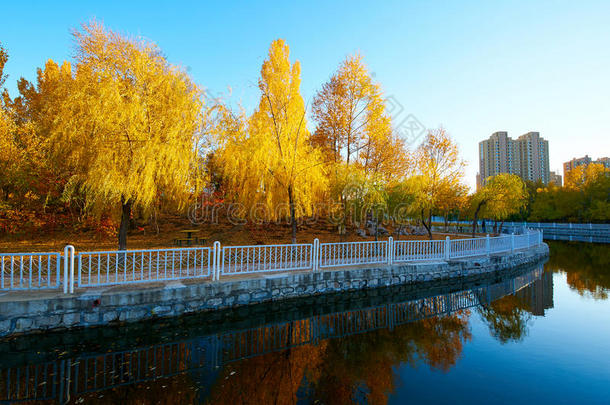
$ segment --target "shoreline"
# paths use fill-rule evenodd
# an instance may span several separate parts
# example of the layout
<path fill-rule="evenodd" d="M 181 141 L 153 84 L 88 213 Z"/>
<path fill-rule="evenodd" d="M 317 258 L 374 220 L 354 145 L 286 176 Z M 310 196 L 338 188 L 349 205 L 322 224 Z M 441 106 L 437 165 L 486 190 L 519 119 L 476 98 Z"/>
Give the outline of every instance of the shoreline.
<path fill-rule="evenodd" d="M 144 321 L 153 319 L 177 317 L 191 313 L 216 311 L 300 298 L 402 285 L 414 284 L 437 280 L 466 279 L 477 276 L 505 271 L 525 265 L 538 263 L 549 256 L 548 245 L 544 244 L 510 253 L 495 254 L 443 261 L 433 261 L 387 265 L 369 265 L 338 269 L 318 271 L 281 272 L 261 275 L 255 278 L 224 278 L 218 281 L 183 280 L 140 284 L 136 287 L 122 286 L 76 289 L 74 293 L 66 295 L 55 291 L 13 291 L 0 295 L 0 338 L 50 331 L 103 326 Z"/>

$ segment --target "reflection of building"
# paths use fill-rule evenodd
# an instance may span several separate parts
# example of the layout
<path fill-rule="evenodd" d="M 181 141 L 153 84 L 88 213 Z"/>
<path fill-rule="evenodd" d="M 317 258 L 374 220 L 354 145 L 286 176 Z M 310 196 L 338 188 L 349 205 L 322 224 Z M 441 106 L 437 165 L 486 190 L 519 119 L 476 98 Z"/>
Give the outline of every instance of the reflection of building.
<path fill-rule="evenodd" d="M 609 169 L 610 169 L 610 157 L 604 157 L 597 159 L 599 160 L 594 161 L 587 155 L 583 156 L 585 157 L 579 158 L 575 158 L 563 164 L 563 172 L 564 178 L 568 172 L 573 169 L 580 166 L 587 166 L 592 163 L 600 164 Z"/>
<path fill-rule="evenodd" d="M 548 141 L 539 136 L 539 132 L 528 132 L 515 140 L 511 139 L 505 131 L 500 131 L 492 134 L 489 139 L 479 142 L 479 149 L 480 165 L 477 177 L 477 188 L 485 184 L 487 178 L 502 173 L 516 174 L 524 180 L 536 181 L 540 180 L 545 185 L 550 181 L 548 146 Z"/>
<path fill-rule="evenodd" d="M 561 187 L 562 185 L 562 176 L 553 171 L 550 172 L 549 183 L 553 183 L 557 186 Z"/>
<path fill-rule="evenodd" d="M 515 294 L 529 309 L 532 314 L 538 316 L 544 316 L 544 311 L 554 307 L 553 298 L 553 272 L 545 271 L 540 279 L 538 279 L 528 286 L 519 291 Z"/>

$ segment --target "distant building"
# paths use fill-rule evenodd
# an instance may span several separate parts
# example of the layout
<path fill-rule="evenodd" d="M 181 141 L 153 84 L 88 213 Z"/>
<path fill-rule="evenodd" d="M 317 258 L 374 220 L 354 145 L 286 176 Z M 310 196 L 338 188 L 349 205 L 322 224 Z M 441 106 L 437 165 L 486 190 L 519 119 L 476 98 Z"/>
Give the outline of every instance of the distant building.
<path fill-rule="evenodd" d="M 550 172 L 549 183 L 553 183 L 557 186 L 561 187 L 562 185 L 562 176 L 558 174 L 557 174 L 553 171 Z"/>
<path fill-rule="evenodd" d="M 595 163 L 601 164 L 604 165 L 605 168 L 610 169 L 610 157 L 601 157 L 603 158 L 599 158 Z"/>
<path fill-rule="evenodd" d="M 573 169 L 579 166 L 587 166 L 592 163 L 605 165 L 603 166 L 610 169 L 610 157 L 604 157 L 600 158 L 594 162 L 588 155 L 583 156 L 585 157 L 579 158 L 575 158 L 563 164 L 563 174 L 565 179 L 568 172 Z"/>
<path fill-rule="evenodd" d="M 548 141 L 541 137 L 538 132 L 529 132 L 514 140 L 503 130 L 492 134 L 490 138 L 479 143 L 479 172 L 477 176 L 477 188 L 483 186 L 488 178 L 503 173 L 516 174 L 524 180 L 541 181 L 546 185 L 550 180 L 548 145 Z"/>

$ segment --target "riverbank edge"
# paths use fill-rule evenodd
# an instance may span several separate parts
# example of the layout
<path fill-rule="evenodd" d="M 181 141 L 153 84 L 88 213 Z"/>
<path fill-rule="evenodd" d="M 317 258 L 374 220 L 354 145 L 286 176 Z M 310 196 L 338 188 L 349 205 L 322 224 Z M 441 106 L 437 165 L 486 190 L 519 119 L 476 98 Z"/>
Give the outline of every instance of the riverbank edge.
<path fill-rule="evenodd" d="M 532 248 L 511 253 L 443 261 L 410 263 L 308 272 L 274 274 L 248 279 L 230 279 L 213 282 L 207 281 L 188 280 L 136 285 L 136 289 L 125 289 L 125 286 L 78 289 L 74 294 L 66 295 L 57 293 L 19 294 L 12 292 L 0 297 L 0 337 L 5 337 L 47 331 L 135 322 L 157 318 L 177 317 L 184 314 L 233 308 L 262 303 L 302 297 L 438 280 L 462 278 L 501 271 L 529 264 L 534 264 L 548 257 L 549 251 L 546 243 Z"/>

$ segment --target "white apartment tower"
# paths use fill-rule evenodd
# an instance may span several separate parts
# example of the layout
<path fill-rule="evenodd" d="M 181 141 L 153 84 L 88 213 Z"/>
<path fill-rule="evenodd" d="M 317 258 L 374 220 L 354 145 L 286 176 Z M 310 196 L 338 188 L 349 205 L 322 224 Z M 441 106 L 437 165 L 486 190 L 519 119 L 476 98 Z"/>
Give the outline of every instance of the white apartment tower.
<path fill-rule="evenodd" d="M 548 150 L 548 141 L 541 138 L 538 132 L 528 132 L 515 140 L 511 139 L 505 131 L 500 131 L 492 134 L 490 138 L 479 143 L 479 172 L 477 176 L 477 188 L 485 185 L 486 179 L 501 173 L 515 174 L 526 180 L 536 181 L 541 180 L 544 184 L 548 184 L 550 177 Z"/>

